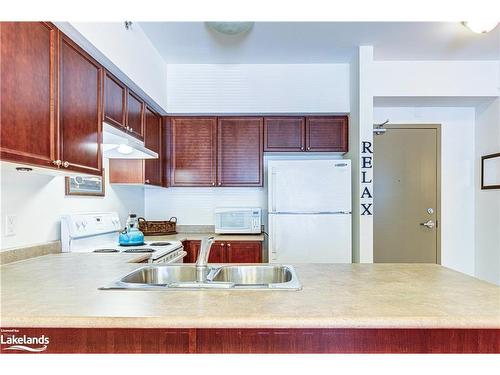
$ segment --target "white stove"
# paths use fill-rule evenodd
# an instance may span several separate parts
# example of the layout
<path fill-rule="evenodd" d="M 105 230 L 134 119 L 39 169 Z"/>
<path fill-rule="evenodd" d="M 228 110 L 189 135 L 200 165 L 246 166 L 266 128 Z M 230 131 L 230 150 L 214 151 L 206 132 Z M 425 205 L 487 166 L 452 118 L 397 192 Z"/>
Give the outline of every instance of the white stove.
<path fill-rule="evenodd" d="M 119 232 L 123 229 L 117 213 L 107 213 L 91 213 L 64 215 L 61 219 L 61 239 L 63 252 L 80 252 L 100 254 L 121 253 L 150 254 L 149 261 L 156 263 L 169 263 L 182 262 L 182 258 L 187 254 L 183 249 L 181 241 L 156 241 L 146 242 L 142 245 L 136 246 L 123 246 L 118 244 Z"/>

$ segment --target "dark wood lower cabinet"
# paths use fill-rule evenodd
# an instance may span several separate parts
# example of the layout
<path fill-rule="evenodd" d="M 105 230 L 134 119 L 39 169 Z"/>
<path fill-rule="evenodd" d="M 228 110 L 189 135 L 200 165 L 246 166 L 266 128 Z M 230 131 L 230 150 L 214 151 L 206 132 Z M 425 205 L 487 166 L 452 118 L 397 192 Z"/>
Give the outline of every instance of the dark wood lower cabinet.
<path fill-rule="evenodd" d="M 258 241 L 215 241 L 211 249 L 208 261 L 210 263 L 262 263 L 262 242 Z M 197 240 L 183 241 L 184 250 L 188 253 L 184 259 L 184 263 L 195 263 L 201 246 L 201 241 Z"/>
<path fill-rule="evenodd" d="M 1 328 L 5 342 L 9 335 L 37 337 L 44 335 L 49 339 L 46 350 L 39 353 L 265 353 L 500 353 L 500 329 L 186 329 L 71 328 Z M 1 344 L 2 354 L 11 353 L 27 353 L 26 351 L 6 350 L 9 344 Z"/>

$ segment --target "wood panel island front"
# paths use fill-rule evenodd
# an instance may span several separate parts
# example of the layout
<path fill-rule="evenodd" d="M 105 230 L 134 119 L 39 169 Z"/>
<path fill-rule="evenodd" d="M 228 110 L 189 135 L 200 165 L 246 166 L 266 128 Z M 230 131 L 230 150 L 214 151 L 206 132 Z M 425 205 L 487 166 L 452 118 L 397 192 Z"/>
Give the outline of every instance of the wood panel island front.
<path fill-rule="evenodd" d="M 26 353 L 20 350 L 11 350 L 12 342 L 44 338 L 44 345 L 25 345 L 42 351 L 37 353 L 500 353 L 500 288 L 438 265 L 416 264 L 294 264 L 303 287 L 300 291 L 203 290 L 193 291 L 166 290 L 160 291 L 98 290 L 104 285 L 139 267 L 137 255 L 117 254 L 67 253 L 43 256 L 1 266 L 1 299 L 2 353 Z"/>

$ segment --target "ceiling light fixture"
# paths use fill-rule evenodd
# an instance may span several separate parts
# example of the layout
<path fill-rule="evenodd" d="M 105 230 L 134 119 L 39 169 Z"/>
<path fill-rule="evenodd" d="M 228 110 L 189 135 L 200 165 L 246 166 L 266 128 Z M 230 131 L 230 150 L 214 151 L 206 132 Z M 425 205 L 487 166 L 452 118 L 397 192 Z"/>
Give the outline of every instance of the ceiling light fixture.
<path fill-rule="evenodd" d="M 247 32 L 254 26 L 254 22 L 206 22 L 207 25 L 212 29 L 220 33 L 228 35 L 235 35 Z"/>
<path fill-rule="evenodd" d="M 480 20 L 482 21 L 465 21 L 461 23 L 472 31 L 476 33 L 487 33 L 491 31 L 498 25 L 498 21 L 484 20 Z"/>

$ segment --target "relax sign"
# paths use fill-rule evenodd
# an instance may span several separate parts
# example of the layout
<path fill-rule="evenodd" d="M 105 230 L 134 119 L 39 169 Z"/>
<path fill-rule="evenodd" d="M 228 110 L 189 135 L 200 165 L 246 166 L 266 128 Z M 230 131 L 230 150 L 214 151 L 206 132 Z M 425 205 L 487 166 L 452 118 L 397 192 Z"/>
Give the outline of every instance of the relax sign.
<path fill-rule="evenodd" d="M 360 198 L 361 206 L 361 215 L 372 215 L 373 209 L 372 179 L 373 169 L 373 157 L 372 142 L 366 141 L 361 141 L 361 194 Z"/>

